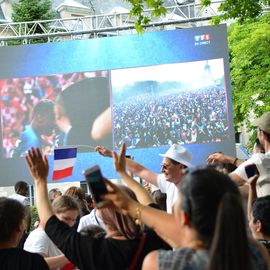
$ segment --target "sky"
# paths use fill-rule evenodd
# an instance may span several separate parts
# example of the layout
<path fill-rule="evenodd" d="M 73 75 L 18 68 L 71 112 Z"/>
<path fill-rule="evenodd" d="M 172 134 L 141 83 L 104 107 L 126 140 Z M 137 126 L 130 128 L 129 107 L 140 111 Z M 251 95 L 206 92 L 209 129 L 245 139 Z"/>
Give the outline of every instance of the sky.
<path fill-rule="evenodd" d="M 123 86 L 131 84 L 135 82 L 141 81 L 152 80 L 160 82 L 171 81 L 178 81 L 185 85 L 189 85 L 191 89 L 192 88 L 204 87 L 205 86 L 212 85 L 213 81 L 220 79 L 224 77 L 224 66 L 223 59 L 214 59 L 210 60 L 190 62 L 171 64 L 152 66 L 135 68 L 121 69 L 111 71 L 112 81 L 112 85 L 115 90 L 117 89 L 120 90 Z M 207 64 L 207 62 L 210 67 L 211 72 L 204 71 Z M 196 77 L 196 80 L 193 79 Z"/>

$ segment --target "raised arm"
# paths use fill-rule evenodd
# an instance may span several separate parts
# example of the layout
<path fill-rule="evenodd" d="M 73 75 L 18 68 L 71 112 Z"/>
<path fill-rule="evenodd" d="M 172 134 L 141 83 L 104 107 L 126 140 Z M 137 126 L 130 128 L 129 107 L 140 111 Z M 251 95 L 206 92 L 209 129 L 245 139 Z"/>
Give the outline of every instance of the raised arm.
<path fill-rule="evenodd" d="M 112 152 L 112 153 L 114 160 L 114 167 L 116 171 L 126 184 L 126 185 L 130 187 L 136 195 L 137 198 L 140 203 L 144 205 L 148 205 L 155 202 L 147 190 L 139 183 L 126 173 L 126 160 L 129 160 L 125 158 L 126 147 L 124 143 L 121 147 L 119 155 L 114 152 Z"/>
<path fill-rule="evenodd" d="M 238 158 L 220 153 L 214 153 L 210 155 L 209 155 L 207 159 L 207 162 L 211 164 L 217 162 L 227 163 L 235 165 L 237 168 L 241 163 L 242 165 L 243 161 L 238 159 Z"/>
<path fill-rule="evenodd" d="M 258 179 L 258 175 L 254 175 L 254 176 L 250 178 L 249 183 L 248 201 L 247 206 L 247 216 L 249 222 L 252 218 L 252 206 L 254 202 L 257 198 L 256 184 Z"/>
<path fill-rule="evenodd" d="M 246 182 L 244 179 L 237 174 L 233 172 L 232 171 L 229 175 L 231 179 L 235 182 L 237 186 L 243 186 Z"/>
<path fill-rule="evenodd" d="M 127 159 L 126 157 L 126 166 L 128 170 L 132 173 L 156 186 L 157 186 L 157 182 L 158 174 L 151 171 L 142 166 L 142 165 L 131 159 Z M 102 146 L 97 146 L 96 149 L 97 152 L 102 155 L 106 157 L 113 157 L 113 152 L 110 150 Z"/>
<path fill-rule="evenodd" d="M 36 200 L 37 208 L 41 224 L 44 228 L 48 220 L 53 214 L 50 202 L 49 201 L 47 187 L 47 178 L 49 170 L 48 160 L 45 155 L 42 155 L 39 149 L 32 148 L 28 151 L 28 155 L 24 158 L 26 158 L 27 164 L 31 174 L 34 180 L 36 192 Z"/>
<path fill-rule="evenodd" d="M 50 268 L 50 269 L 54 269 L 59 268 L 65 266 L 68 262 L 69 264 L 69 260 L 64 256 L 66 255 L 57 255 L 59 256 L 48 257 L 44 257 L 45 261 L 46 261 Z"/>
<path fill-rule="evenodd" d="M 169 244 L 173 247 L 178 247 L 181 243 L 181 238 L 173 215 L 169 214 L 164 211 L 155 209 L 151 207 L 145 206 L 131 199 L 125 192 L 109 181 L 106 181 L 109 190 L 108 194 L 104 195 L 104 199 L 111 201 L 117 210 L 124 214 L 128 214 L 133 217 L 138 224 L 141 222 L 145 224 L 149 227 L 156 231 L 157 234 L 161 237 Z"/>

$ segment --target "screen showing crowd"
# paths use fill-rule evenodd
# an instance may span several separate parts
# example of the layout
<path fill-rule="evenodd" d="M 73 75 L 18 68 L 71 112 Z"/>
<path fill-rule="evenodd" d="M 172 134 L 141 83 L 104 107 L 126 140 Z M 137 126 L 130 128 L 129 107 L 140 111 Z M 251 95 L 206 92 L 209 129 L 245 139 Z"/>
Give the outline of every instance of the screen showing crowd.
<path fill-rule="evenodd" d="M 114 147 L 119 148 L 124 141 L 128 148 L 153 147 L 158 147 L 175 143 L 180 144 L 201 143 L 220 142 L 229 136 L 228 125 L 227 98 L 224 80 L 224 66 L 223 59 L 215 59 L 211 60 L 181 63 L 148 67 L 114 70 L 111 73 L 112 82 L 114 131 Z"/>

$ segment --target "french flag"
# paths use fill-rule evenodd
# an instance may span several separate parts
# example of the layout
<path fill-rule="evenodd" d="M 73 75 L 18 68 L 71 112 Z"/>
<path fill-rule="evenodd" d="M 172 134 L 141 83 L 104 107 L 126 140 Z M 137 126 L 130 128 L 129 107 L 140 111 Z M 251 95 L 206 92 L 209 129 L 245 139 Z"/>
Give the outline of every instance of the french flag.
<path fill-rule="evenodd" d="M 75 164 L 77 155 L 77 148 L 72 147 L 74 148 L 58 148 L 54 149 L 54 168 L 52 180 L 58 180 L 72 175 L 73 168 Z"/>

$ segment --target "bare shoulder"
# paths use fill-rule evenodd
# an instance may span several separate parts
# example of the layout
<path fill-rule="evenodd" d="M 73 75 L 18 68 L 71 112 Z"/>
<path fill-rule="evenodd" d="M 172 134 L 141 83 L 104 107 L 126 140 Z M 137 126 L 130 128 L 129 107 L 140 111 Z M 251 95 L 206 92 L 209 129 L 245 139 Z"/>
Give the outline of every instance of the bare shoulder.
<path fill-rule="evenodd" d="M 158 270 L 158 258 L 157 253 L 158 255 L 157 251 L 153 251 L 149 253 L 145 258 L 143 262 L 142 269 L 143 270 Z"/>

